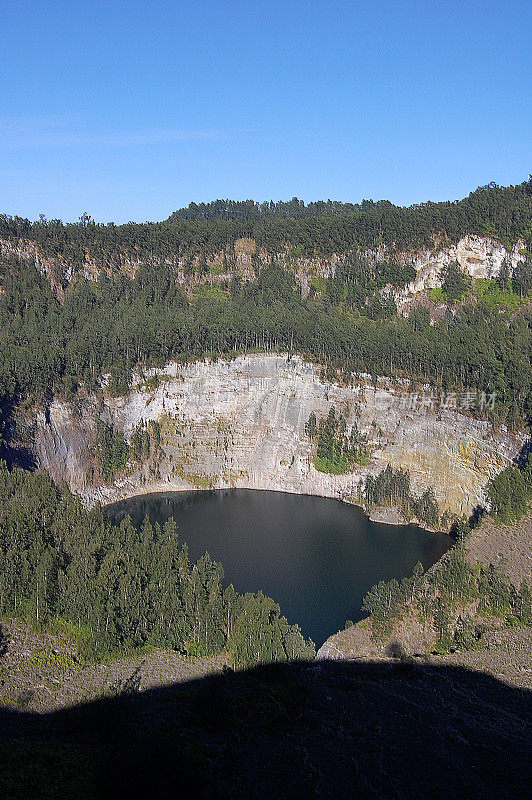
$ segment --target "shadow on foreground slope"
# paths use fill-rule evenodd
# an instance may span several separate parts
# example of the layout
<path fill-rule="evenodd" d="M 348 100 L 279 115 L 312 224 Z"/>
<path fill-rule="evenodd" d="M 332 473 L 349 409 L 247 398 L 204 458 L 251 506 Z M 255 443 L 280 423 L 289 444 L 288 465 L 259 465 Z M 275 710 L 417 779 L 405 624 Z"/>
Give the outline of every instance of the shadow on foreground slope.
<path fill-rule="evenodd" d="M 1 710 L 0 796 L 4 798 L 165 798 L 183 797 L 238 798 L 416 798 L 471 800 L 478 798 L 524 798 L 530 783 L 530 693 L 504 684 L 488 676 L 462 669 L 413 663 L 320 663 L 266 666 L 240 673 L 229 672 L 163 689 L 135 692 L 42 716 Z"/>

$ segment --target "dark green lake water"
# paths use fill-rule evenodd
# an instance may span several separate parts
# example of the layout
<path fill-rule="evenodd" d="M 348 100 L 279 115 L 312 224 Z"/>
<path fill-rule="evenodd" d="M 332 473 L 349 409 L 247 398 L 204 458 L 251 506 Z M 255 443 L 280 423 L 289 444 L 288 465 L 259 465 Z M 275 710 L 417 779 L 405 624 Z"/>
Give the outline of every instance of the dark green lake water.
<path fill-rule="evenodd" d="M 414 525 L 392 526 L 372 522 L 356 507 L 331 499 L 266 491 L 240 490 L 178 492 L 139 496 L 107 507 L 106 514 L 117 523 L 128 513 L 138 527 L 146 515 L 162 524 L 173 516 L 178 526 L 180 541 L 188 544 L 191 559 L 195 560 L 206 551 L 224 566 L 226 583 L 231 582 L 239 592 L 261 590 L 276 600 L 290 623 L 298 622 L 305 636 L 310 636 L 318 647 L 332 634 L 342 628 L 347 618 L 357 622 L 362 616 L 360 609 L 363 597 L 368 588 L 380 580 L 399 579 L 409 574 L 419 560 L 427 569 L 449 548 L 451 541 L 447 535 L 427 532 Z"/>

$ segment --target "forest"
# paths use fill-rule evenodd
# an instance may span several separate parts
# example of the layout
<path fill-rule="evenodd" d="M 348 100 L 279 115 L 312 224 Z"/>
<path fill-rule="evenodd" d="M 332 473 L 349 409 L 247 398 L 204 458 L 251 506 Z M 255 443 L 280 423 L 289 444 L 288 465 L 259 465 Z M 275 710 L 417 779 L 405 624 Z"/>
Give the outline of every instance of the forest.
<path fill-rule="evenodd" d="M 385 202 L 352 204 L 291 202 L 262 204 L 222 201 L 180 209 L 162 223 L 99 225 L 86 214 L 75 224 L 0 216 L 0 239 L 13 246 L 0 260 L 0 406 L 3 422 L 12 406 L 47 408 L 55 396 L 73 401 L 89 392 L 126 393 L 134 373 L 175 360 L 230 358 L 249 351 L 297 353 L 319 365 L 326 379 L 349 383 L 354 372 L 410 379 L 413 389 L 427 383 L 441 393 L 474 390 L 496 396 L 495 408 L 483 412 L 513 428 L 529 424 L 532 417 L 532 306 L 532 182 L 513 187 L 487 185 L 457 203 L 431 203 L 404 209 Z M 162 529 L 146 521 L 139 535 L 128 519 L 114 527 L 97 511 L 86 512 L 65 487 L 56 487 L 49 477 L 1 466 L 0 476 L 0 613 L 28 614 L 39 620 L 63 617 L 79 630 L 88 652 L 99 655 L 121 649 L 161 644 L 196 655 L 227 651 L 236 665 L 311 656 L 314 647 L 282 615 L 278 605 L 261 593 L 240 595 L 231 586 L 223 587 L 223 568 L 206 554 L 193 565 L 171 522 Z M 393 258 L 393 250 L 456 241 L 466 233 L 489 235 L 511 246 L 520 237 L 526 242 L 525 260 L 512 272 L 507 265 L 496 287 L 484 284 L 479 294 L 451 264 L 442 277 L 445 312 L 434 322 L 426 307 L 413 308 L 408 317 L 399 316 L 387 287 L 401 288 L 412 279 L 412 267 Z M 307 420 L 317 469 L 339 473 L 366 459 L 365 442 L 332 408 L 327 418 Z M 106 481 L 131 457 L 140 461 L 159 445 L 158 428 L 136 430 L 129 443 L 103 423 L 95 437 L 93 458 Z M 366 504 L 394 502 L 427 524 L 436 524 L 439 511 L 432 492 L 414 498 L 407 474 L 385 471 L 365 485 Z M 489 484 L 488 495 L 495 513 L 507 520 L 522 512 L 529 497 L 529 473 L 511 468 Z M 339 257 L 335 276 L 312 282 L 307 295 L 295 281 L 293 259 L 334 254 Z M 230 250 L 241 237 L 253 237 L 262 255 L 252 259 L 253 278 L 244 280 L 232 268 Z M 230 278 L 206 281 L 211 254 L 225 251 Z M 64 259 L 71 267 L 70 280 L 57 284 L 46 271 L 45 259 Z M 366 259 L 363 249 L 386 244 L 389 255 L 377 262 Z M 99 267 L 95 275 L 82 274 L 91 258 Z M 29 242 L 38 247 L 39 257 L 21 252 Z M 365 603 L 378 617 L 381 599 Z M 444 594 L 435 589 L 434 608 L 439 610 Z M 467 579 L 477 592 L 485 577 Z M 493 304 L 500 295 L 512 297 L 512 303 Z M 126 262 L 136 266 L 130 273 L 122 269 Z"/>
<path fill-rule="evenodd" d="M 411 278 L 407 269 L 392 260 L 375 265 L 350 250 L 341 261 L 335 274 L 304 297 L 289 267 L 275 258 L 257 264 L 255 279 L 243 281 L 236 275 L 221 284 L 196 283 L 191 287 L 179 282 L 175 264 L 153 260 L 141 263 L 133 277 L 101 271 L 96 280 L 79 275 L 67 285 L 59 298 L 34 259 L 5 256 L 0 263 L 0 396 L 2 403 L 25 400 L 46 406 L 56 394 L 71 400 L 79 390 L 89 392 L 100 389 L 103 375 L 110 374 L 109 392 L 126 392 L 134 372 L 175 360 L 227 357 L 254 350 L 299 353 L 322 366 L 326 378 L 349 381 L 353 372 L 408 378 L 418 385 L 428 383 L 442 392 L 473 389 L 497 396 L 492 416 L 513 428 L 528 423 L 532 411 L 531 332 L 531 309 L 527 297 L 532 288 L 532 259 L 529 254 L 507 279 L 524 300 L 517 308 L 491 305 L 471 293 L 459 302 L 448 302 L 447 312 L 434 323 L 426 307 L 413 308 L 407 318 L 396 314 L 392 297 L 381 290 L 387 281 L 399 287 Z M 498 202 L 517 193 L 521 201 L 510 207 L 514 234 L 527 235 L 528 253 L 532 252 L 530 212 L 525 216 L 523 204 L 531 205 L 531 182 L 511 190 L 490 188 L 474 194 L 477 199 L 499 198 Z M 452 269 L 446 276 L 448 292 L 462 293 Z M 63 233 L 71 244 L 84 226 L 62 227 Z M 450 205 L 460 219 L 460 204 Z M 323 220 L 318 215 L 302 219 Z M 467 230 L 476 230 L 472 220 Z"/>
<path fill-rule="evenodd" d="M 100 509 L 88 512 L 66 487 L 57 487 L 46 473 L 36 474 L 16 468 L 11 471 L 0 461 L 0 615 L 26 616 L 42 626 L 58 618 L 69 622 L 82 656 L 88 659 L 101 658 L 107 654 L 145 646 L 169 647 L 191 656 L 210 655 L 226 651 L 234 666 L 245 667 L 267 662 L 309 658 L 314 655 L 314 644 L 304 639 L 298 626 L 289 624 L 276 603 L 261 592 L 238 594 L 231 584 L 223 587 L 224 569 L 206 553 L 195 563 L 190 562 L 187 549 L 173 520 L 169 520 L 163 528 L 146 518 L 139 532 L 127 516 L 118 527 L 106 520 Z"/>
<path fill-rule="evenodd" d="M 238 239 L 248 237 L 255 240 L 258 247 L 273 255 L 294 247 L 303 256 L 342 254 L 356 247 L 363 250 L 384 244 L 391 248 L 407 249 L 432 246 L 435 234 L 443 241 L 456 242 L 465 234 L 491 235 L 505 242 L 514 242 L 530 226 L 532 185 L 530 180 L 516 186 L 502 187 L 492 183 L 479 188 L 460 201 L 430 202 L 403 208 L 386 201 L 363 200 L 360 204 L 341 203 L 329 201 L 306 204 L 296 198 L 286 203 L 220 200 L 206 204 L 192 204 L 171 214 L 166 221 L 151 223 L 129 223 L 122 225 L 97 223 L 85 212 L 76 223 L 63 223 L 57 219 L 48 220 L 42 215 L 36 223 L 20 217 L 0 216 L 0 239 L 12 240 L 26 239 L 37 243 L 45 257 L 62 255 L 76 269 L 82 268 L 87 256 L 101 266 L 117 267 L 127 259 L 135 262 L 149 260 L 174 264 L 182 257 L 202 254 L 207 256 L 233 246 Z"/>
<path fill-rule="evenodd" d="M 420 496 L 415 496 L 411 490 L 409 473 L 401 469 L 394 469 L 388 464 L 377 476 L 368 475 L 365 481 L 363 493 L 364 506 L 369 510 L 375 505 L 392 505 L 398 508 L 406 521 L 410 521 L 414 517 L 419 521 L 433 528 L 437 526 L 440 520 L 439 507 L 432 487 L 428 488 Z"/>

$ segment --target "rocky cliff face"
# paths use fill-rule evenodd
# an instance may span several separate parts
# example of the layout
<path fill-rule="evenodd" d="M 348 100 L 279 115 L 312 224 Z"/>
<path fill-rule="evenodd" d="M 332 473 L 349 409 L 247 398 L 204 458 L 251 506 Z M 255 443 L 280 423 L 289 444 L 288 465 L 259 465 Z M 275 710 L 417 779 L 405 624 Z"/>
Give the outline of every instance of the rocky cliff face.
<path fill-rule="evenodd" d="M 462 271 L 474 278 L 492 278 L 499 274 L 503 260 L 507 260 L 512 270 L 524 257 L 521 252 L 525 242 L 519 242 L 510 252 L 501 243 L 487 237 L 471 236 L 465 236 L 457 244 L 446 247 L 416 253 L 411 260 L 417 273 L 416 278 L 401 291 L 396 294 L 396 301 L 399 309 L 409 299 L 417 293 L 424 290 L 441 286 L 440 274 L 443 267 L 452 262 L 457 261 Z M 407 254 L 401 254 L 404 261 L 408 258 Z"/>
<path fill-rule="evenodd" d="M 363 255 L 369 262 L 373 263 L 393 258 L 404 264 L 412 264 L 417 273 L 415 279 L 402 289 L 393 293 L 398 309 L 403 313 L 407 313 L 408 302 L 419 293 L 441 286 L 440 274 L 443 267 L 455 261 L 459 264 L 461 270 L 472 278 L 493 278 L 499 274 L 502 263 L 506 259 L 512 271 L 525 257 L 522 252 L 525 245 L 523 241 L 518 241 L 512 249 L 508 249 L 500 242 L 489 237 L 467 235 L 454 244 L 445 245 L 437 244 L 424 250 L 391 251 L 384 246 L 380 248 L 366 251 Z M 296 277 L 304 293 L 309 292 L 311 276 L 318 275 L 324 278 L 334 275 L 339 258 L 334 257 L 328 260 L 300 260 L 296 265 Z"/>
<path fill-rule="evenodd" d="M 360 376 L 349 388 L 321 380 L 317 367 L 295 356 L 258 354 L 239 357 L 232 361 L 199 362 L 183 366 L 171 364 L 164 369 L 148 373 L 160 377 L 156 389 L 139 379 L 126 397 L 105 399 L 101 406 L 92 398 L 75 407 L 55 401 L 48 415 L 38 415 L 34 445 L 39 464 L 49 470 L 55 479 L 64 480 L 89 503 L 113 501 L 149 491 L 236 487 L 277 490 L 343 498 L 357 496 L 368 472 L 377 473 L 388 464 L 409 470 L 416 493 L 433 485 L 441 508 L 462 515 L 483 501 L 483 488 L 488 478 L 505 467 L 517 453 L 522 442 L 504 429 L 495 432 L 490 425 L 451 408 L 445 410 L 430 402 L 412 403 L 407 385 L 382 379 L 375 386 L 367 376 Z M 157 470 L 131 464 L 113 486 L 91 485 L 89 449 L 94 437 L 97 418 L 106 419 L 129 438 L 139 422 L 159 421 L 162 435 L 162 453 Z M 332 405 L 343 412 L 349 426 L 356 422 L 360 431 L 366 435 L 371 452 L 370 463 L 349 474 L 335 476 L 318 472 L 311 462 L 311 446 L 304 429 L 311 412 L 325 416 Z"/>
<path fill-rule="evenodd" d="M 411 263 L 417 272 L 415 279 L 400 291 L 394 293 L 398 309 L 405 311 L 409 301 L 418 293 L 441 285 L 440 274 L 442 267 L 454 261 L 458 262 L 462 270 L 474 278 L 490 278 L 498 275 L 504 258 L 513 269 L 524 257 L 521 252 L 525 244 L 521 240 L 509 251 L 502 243 L 489 237 L 465 236 L 455 244 L 447 245 L 435 243 L 433 247 L 420 251 L 390 251 L 383 247 L 366 251 L 363 255 L 370 262 L 381 261 L 392 257 L 403 263 Z M 72 265 L 62 257 L 43 257 L 37 245 L 30 241 L 12 242 L 0 239 L 0 254 L 4 256 L 14 255 L 34 260 L 38 269 L 46 275 L 60 298 L 64 287 L 72 280 L 74 273 Z M 280 262 L 289 261 L 302 292 L 307 295 L 313 276 L 328 277 L 334 274 L 339 260 L 339 256 L 319 259 L 289 258 L 285 252 L 277 255 Z M 245 280 L 253 280 L 252 255 L 258 251 L 253 239 L 238 239 L 234 245 L 234 270 Z M 211 282 L 230 280 L 232 275 L 223 271 L 224 253 L 219 253 L 212 256 L 209 263 L 216 271 L 207 278 Z M 80 273 L 87 279 L 96 280 L 103 267 L 87 256 Z M 116 268 L 131 278 L 142 263 L 123 256 Z M 176 255 L 169 260 L 175 265 L 177 278 L 182 284 L 194 279 L 184 277 L 184 262 Z M 265 258 L 265 254 L 258 253 L 258 258 Z"/>

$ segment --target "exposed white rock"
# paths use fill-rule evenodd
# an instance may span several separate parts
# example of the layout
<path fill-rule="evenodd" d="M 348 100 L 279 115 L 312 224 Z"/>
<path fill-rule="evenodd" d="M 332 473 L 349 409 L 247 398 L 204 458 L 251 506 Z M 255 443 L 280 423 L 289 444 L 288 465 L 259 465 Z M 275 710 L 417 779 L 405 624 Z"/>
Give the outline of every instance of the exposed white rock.
<path fill-rule="evenodd" d="M 457 260 L 461 268 L 473 278 L 490 278 L 499 274 L 503 260 L 507 259 L 512 269 L 523 259 L 524 242 L 520 239 L 510 251 L 501 242 L 486 236 L 466 235 L 456 243 L 413 251 L 391 251 L 383 245 L 379 248 L 369 249 L 362 254 L 372 263 L 392 257 L 403 263 L 411 263 L 416 271 L 416 278 L 402 290 L 394 293 L 397 305 L 400 310 L 415 294 L 441 285 L 440 274 L 442 267 Z M 50 278 L 52 266 L 67 284 L 73 276 L 73 266 L 64 257 L 44 258 L 35 242 L 23 240 L 16 243 L 0 239 L 0 254 L 7 256 L 15 254 L 20 257 L 34 259 L 36 266 Z M 295 269 L 295 277 L 304 295 L 309 292 L 311 275 L 319 275 L 324 278 L 334 275 L 340 257 L 334 254 L 328 258 L 300 258 L 289 262 Z M 250 270 L 251 256 L 256 250 L 255 241 L 243 238 L 235 243 L 235 258 L 238 269 L 244 279 L 251 279 L 253 274 Z M 87 279 L 96 279 L 101 269 L 96 262 L 87 258 L 82 273 Z M 126 274 L 133 275 L 142 263 L 124 257 L 121 266 Z M 177 256 L 166 261 L 177 267 L 180 280 L 184 280 L 181 262 Z M 218 279 L 222 281 L 230 280 L 231 274 L 219 274 Z M 222 254 L 213 256 L 213 264 L 221 264 Z M 279 253 L 277 257 L 281 262 L 287 257 L 287 253 Z"/>
<path fill-rule="evenodd" d="M 457 260 L 462 271 L 474 278 L 491 278 L 498 275 L 503 261 L 507 259 L 512 270 L 525 258 L 520 252 L 524 246 L 524 242 L 519 241 L 510 252 L 499 242 L 487 237 L 473 236 L 465 236 L 457 244 L 436 250 L 425 250 L 409 258 L 407 254 L 401 254 L 400 258 L 404 261 L 410 260 L 416 270 L 416 278 L 402 290 L 394 294 L 399 308 L 410 298 L 419 292 L 441 286 L 440 274 L 443 267 Z"/>
<path fill-rule="evenodd" d="M 405 401 L 406 384 L 383 379 L 373 386 L 368 377 L 359 376 L 353 386 L 346 387 L 322 381 L 317 367 L 297 357 L 258 354 L 239 357 L 232 361 L 198 362 L 186 365 L 169 364 L 164 370 L 150 371 L 164 378 L 155 390 L 139 380 L 126 397 L 106 399 L 102 413 L 95 401 L 87 402 L 79 415 L 67 404 L 52 403 L 48 420 L 39 415 L 36 430 L 36 451 L 40 464 L 48 469 L 56 479 L 63 479 L 90 504 L 99 501 L 105 503 L 140 493 L 210 487 L 217 488 L 235 487 L 277 490 L 334 497 L 356 496 L 368 472 L 376 474 L 388 463 L 409 470 L 415 492 L 434 486 L 441 508 L 465 514 L 483 500 L 483 488 L 488 478 L 509 464 L 521 446 L 521 439 L 455 410 L 443 410 L 420 407 L 411 408 Z M 128 437 L 140 422 L 159 421 L 163 432 L 163 456 L 157 478 L 135 467 L 111 487 L 90 485 L 88 451 L 95 432 L 97 415 L 102 414 Z M 325 416 L 332 404 L 344 413 L 349 427 L 356 420 L 359 430 L 367 435 L 372 452 L 371 464 L 346 475 L 335 476 L 318 472 L 311 462 L 310 443 L 303 429 L 311 412 Z"/>

